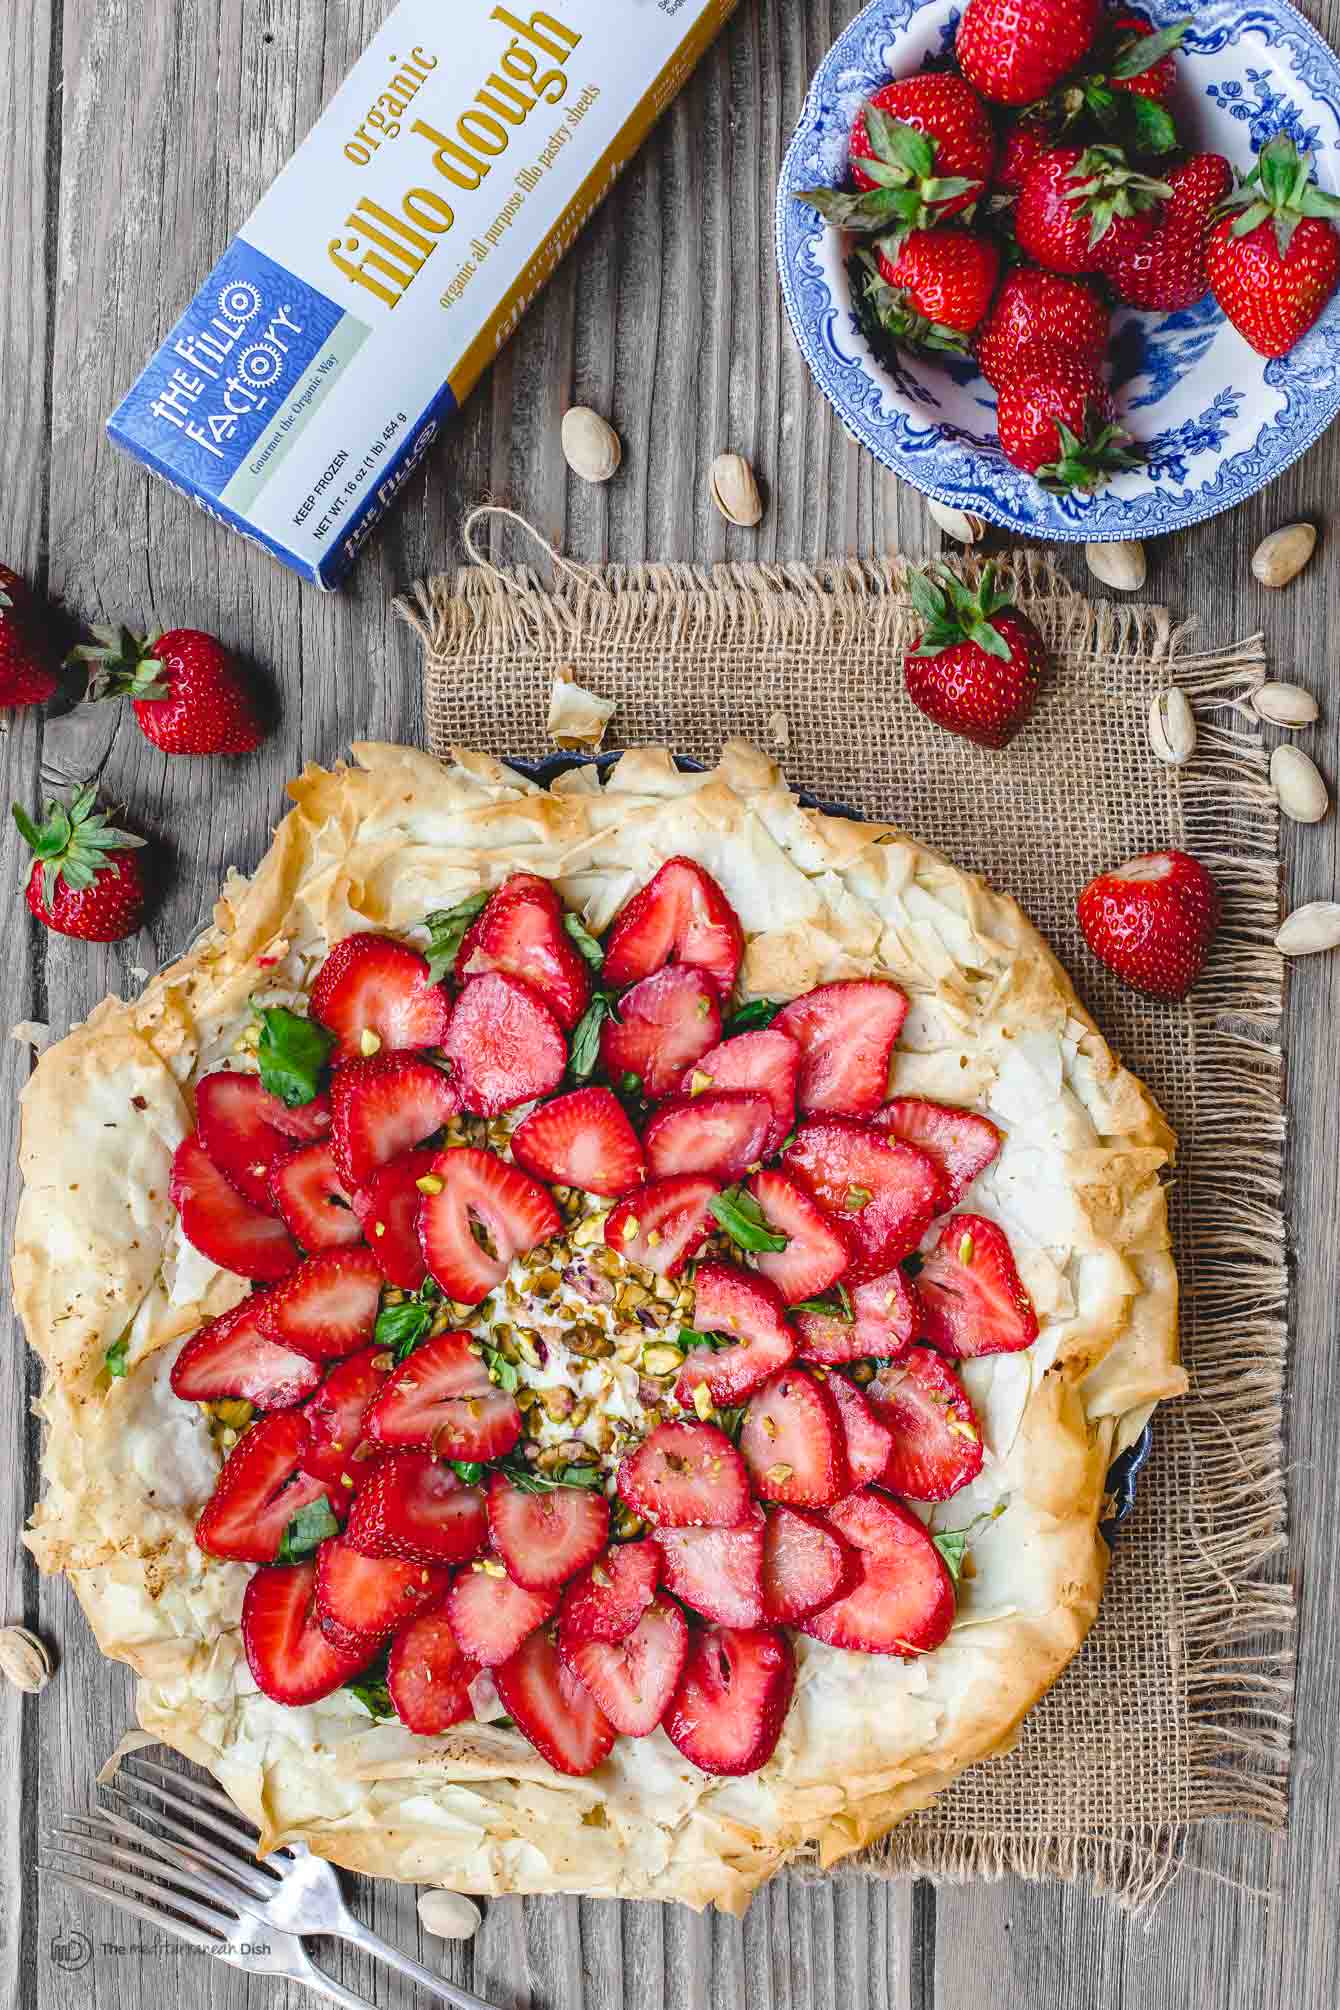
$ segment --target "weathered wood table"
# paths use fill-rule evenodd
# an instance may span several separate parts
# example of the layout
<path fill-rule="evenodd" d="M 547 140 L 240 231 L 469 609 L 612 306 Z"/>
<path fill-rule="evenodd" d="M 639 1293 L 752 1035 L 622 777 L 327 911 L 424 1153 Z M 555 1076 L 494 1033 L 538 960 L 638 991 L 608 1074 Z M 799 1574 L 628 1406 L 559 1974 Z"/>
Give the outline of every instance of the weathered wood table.
<path fill-rule="evenodd" d="M 5 214 L 0 264 L 0 552 L 81 618 L 198 623 L 238 646 L 272 694 L 279 725 L 258 756 L 237 764 L 165 760 L 119 708 L 6 715 L 5 801 L 98 774 L 170 857 L 170 888 L 148 935 L 102 951 L 46 934 L 25 914 L 15 830 L 0 827 L 6 950 L 0 969 L 0 1026 L 37 1018 L 64 1030 L 110 989 L 126 994 L 191 936 L 228 867 L 251 868 L 281 807 L 283 781 L 306 760 L 336 758 L 353 737 L 420 738 L 419 653 L 388 603 L 416 575 L 455 560 L 460 512 L 487 491 L 507 499 L 582 559 L 797 557 L 934 548 L 923 505 L 851 444 L 804 372 L 784 324 L 770 254 L 774 175 L 812 70 L 858 0 L 743 0 L 738 16 L 427 466 L 341 597 L 321 598 L 111 453 L 104 418 L 390 8 L 388 0 L 8 0 L 0 47 Z M 1145 1934 L 1083 1889 L 1010 1883 L 941 1890 L 840 1875 L 815 1887 L 781 1877 L 740 1923 L 664 1907 L 568 1900 L 494 1902 L 474 1944 L 426 1954 L 505 2010 L 902 2010 L 1143 2010 L 1328 2010 L 1340 1996 L 1340 1914 L 1333 1881 L 1340 1770 L 1334 1640 L 1340 1492 L 1332 1446 L 1340 1405 L 1333 1338 L 1340 1108 L 1329 1010 L 1340 1002 L 1340 961 L 1316 958 L 1294 972 L 1287 1038 L 1294 1131 L 1288 1208 L 1297 1250 L 1291 1461 L 1294 1572 L 1303 1597 L 1295 1807 L 1287 1839 L 1228 1832 L 1202 1837 L 1196 1854 L 1214 1876 L 1179 1878 Z M 38 1833 L 61 1808 L 85 1799 L 91 1774 L 132 1716 L 127 1673 L 102 1661 L 64 1583 L 39 1583 L 16 1540 L 35 1488 L 34 1365 L 15 1333 L 0 1369 L 6 1473 L 0 1492 L 0 1608 L 60 1645 L 62 1669 L 38 1702 L 0 1695 L 0 2000 L 13 2006 L 267 2004 L 300 2000 L 197 1959 L 98 1952 L 82 1969 L 59 1965 L 72 1926 L 117 1937 L 110 1914 L 86 1911 L 36 1872 Z M 1264 626 L 1276 672 L 1312 686 L 1330 714 L 1322 755 L 1336 771 L 1340 705 L 1329 687 L 1340 644 L 1340 571 L 1330 550 L 1283 596 L 1256 587 L 1248 558 L 1264 531 L 1298 517 L 1334 522 L 1339 431 L 1250 505 L 1152 551 L 1150 591 L 1220 640 Z M 577 398 L 613 415 L 627 446 L 621 479 L 600 491 L 571 483 L 557 447 L 560 413 Z M 758 533 L 730 532 L 707 500 L 706 468 L 726 444 L 748 454 L 767 482 L 771 507 Z M 1333 897 L 1340 879 L 1336 819 L 1287 841 L 1290 898 Z M 356 1894 L 372 1923 L 409 1949 L 419 1945 L 413 1893 L 386 1886 Z M 322 1950 L 347 1983 L 389 2006 L 411 1994 L 358 1959 Z M 11 1134 L 29 1052 L 0 1039 L 0 1121 Z M 1321 30 L 1340 40 L 1340 0 L 1303 0 Z M 11 1143 L 0 1154 L 7 1226 L 15 1183 Z M 1273 1908 L 1239 1888 L 1273 1881 L 1285 1895 Z"/>

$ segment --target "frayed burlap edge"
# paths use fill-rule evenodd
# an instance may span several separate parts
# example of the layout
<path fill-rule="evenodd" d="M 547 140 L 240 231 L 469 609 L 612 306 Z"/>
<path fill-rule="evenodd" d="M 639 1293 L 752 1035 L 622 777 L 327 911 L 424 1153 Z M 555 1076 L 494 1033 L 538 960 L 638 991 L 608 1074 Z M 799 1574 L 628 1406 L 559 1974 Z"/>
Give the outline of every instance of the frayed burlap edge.
<path fill-rule="evenodd" d="M 1214 651 L 1193 650 L 1194 624 L 1176 625 L 1161 606 L 1086 601 L 1035 551 L 994 561 L 1067 653 L 1101 660 L 1135 654 L 1161 665 L 1193 702 L 1199 731 L 1197 762 L 1180 789 L 1184 844 L 1212 868 L 1233 872 L 1235 928 L 1190 1004 L 1199 1080 L 1215 1086 L 1198 1113 L 1201 1130 L 1216 1129 L 1216 1151 L 1195 1154 L 1183 1177 L 1184 1207 L 1198 1234 L 1178 1255 L 1185 1302 L 1194 1309 L 1197 1339 L 1190 1397 L 1170 1413 L 1190 1453 L 1190 1405 L 1205 1406 L 1223 1425 L 1217 1448 L 1197 1443 L 1194 1456 L 1213 1491 L 1234 1498 L 1234 1512 L 1207 1524 L 1193 1495 L 1182 1501 L 1182 1640 L 1187 1702 L 1187 1792 L 1180 1820 L 1124 1823 L 1116 1833 L 1031 1836 L 939 1833 L 912 1814 L 861 1860 L 872 1875 L 919 1875 L 941 1883 L 1004 1877 L 1085 1879 L 1131 1913 L 1147 1919 L 1184 1859 L 1191 1827 L 1228 1818 L 1279 1828 L 1287 1817 L 1292 1726 L 1294 1597 L 1278 1574 L 1288 1541 L 1283 1465 L 1283 1399 L 1287 1346 L 1287 1264 L 1281 1198 L 1284 1140 L 1282 1052 L 1283 960 L 1272 945 L 1278 918 L 1278 813 L 1250 697 L 1266 675 L 1259 635 Z M 715 649 L 771 643 L 839 645 L 847 633 L 879 649 L 905 646 L 908 614 L 903 561 L 846 559 L 806 564 L 579 566 L 550 552 L 558 577 L 549 588 L 531 568 L 478 565 L 421 584 L 396 606 L 425 645 L 429 745 L 441 745 L 434 700 L 456 657 L 487 641 L 490 653 L 564 659 L 594 645 Z"/>

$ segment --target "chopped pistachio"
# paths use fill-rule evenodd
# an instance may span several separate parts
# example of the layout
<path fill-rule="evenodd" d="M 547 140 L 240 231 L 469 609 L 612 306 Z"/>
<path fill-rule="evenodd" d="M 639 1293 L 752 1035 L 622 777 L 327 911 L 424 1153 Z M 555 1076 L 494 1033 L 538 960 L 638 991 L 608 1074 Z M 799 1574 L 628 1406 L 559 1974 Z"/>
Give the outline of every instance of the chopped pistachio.
<path fill-rule="evenodd" d="M 605 1226 L 608 1216 L 608 1212 L 588 1216 L 574 1229 L 571 1239 L 574 1246 L 587 1247 L 603 1242 Z"/>
<path fill-rule="evenodd" d="M 793 1477 L 794 1469 L 791 1465 L 780 1462 L 767 1469 L 765 1477 L 769 1485 L 783 1485 Z"/>
<path fill-rule="evenodd" d="M 708 1421 L 712 1415 L 714 1406 L 706 1381 L 695 1384 L 692 1394 L 693 1407 L 701 1421 Z"/>
<path fill-rule="evenodd" d="M 575 1400 L 572 1390 L 566 1386 L 561 1384 L 539 1391 L 539 1400 L 547 1416 L 554 1421 L 562 1421 L 572 1414 Z"/>
<path fill-rule="evenodd" d="M 642 1354 L 642 1364 L 648 1375 L 660 1377 L 672 1374 L 684 1363 L 685 1355 L 681 1349 L 669 1343 L 657 1342 L 644 1347 Z"/>

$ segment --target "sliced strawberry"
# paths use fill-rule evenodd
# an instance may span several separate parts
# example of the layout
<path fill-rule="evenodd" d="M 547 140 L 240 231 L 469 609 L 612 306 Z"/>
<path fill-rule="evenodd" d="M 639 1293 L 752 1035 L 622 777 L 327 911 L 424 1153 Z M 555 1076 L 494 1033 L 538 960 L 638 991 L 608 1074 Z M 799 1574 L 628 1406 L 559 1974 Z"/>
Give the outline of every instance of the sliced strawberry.
<path fill-rule="evenodd" d="M 747 1189 L 761 1207 L 770 1227 L 788 1237 L 788 1247 L 782 1252 L 763 1252 L 755 1259 L 760 1272 L 776 1286 L 787 1305 L 822 1295 L 844 1275 L 850 1263 L 850 1250 L 845 1231 L 827 1217 L 807 1192 L 776 1170 L 766 1170 L 751 1177 Z"/>
<path fill-rule="evenodd" d="M 317 1386 L 321 1374 L 314 1362 L 266 1337 L 258 1324 L 259 1298 L 254 1295 L 229 1312 L 199 1328 L 184 1344 L 173 1366 L 169 1380 L 174 1393 L 185 1400 L 199 1402 L 240 1397 L 262 1410 L 278 1411 L 302 1402 Z"/>
<path fill-rule="evenodd" d="M 487 1499 L 488 1528 L 495 1548 L 513 1580 L 527 1590 L 554 1591 L 585 1569 L 604 1548 L 609 1532 L 609 1506 L 604 1494 L 596 1490 L 568 1487 L 537 1494 L 524 1491 L 499 1472 L 490 1481 Z"/>
<path fill-rule="evenodd" d="M 308 1436 L 302 1411 L 288 1410 L 264 1417 L 245 1432 L 223 1465 L 212 1496 L 197 1521 L 195 1535 L 199 1547 L 215 1557 L 255 1563 L 273 1563 L 290 1520 L 302 1509 L 323 1498 L 326 1492 L 323 1483 L 304 1474 L 301 1469 Z"/>
<path fill-rule="evenodd" d="M 698 1096 L 713 1090 L 754 1091 L 768 1096 L 773 1118 L 763 1156 L 774 1155 L 793 1126 L 801 1050 L 795 1041 L 775 1026 L 734 1035 L 707 1052 L 685 1074 L 679 1086 L 683 1094 Z"/>
<path fill-rule="evenodd" d="M 677 1605 L 659 1601 L 648 1608 L 633 1631 L 618 1643 L 591 1641 L 573 1645 L 560 1644 L 560 1658 L 593 1697 L 617 1732 L 634 1738 L 649 1735 L 662 1720 L 679 1681 L 689 1649 L 689 1629 Z"/>
<path fill-rule="evenodd" d="M 641 1184 L 646 1177 L 643 1148 L 621 1104 L 608 1087 L 588 1086 L 538 1106 L 516 1129 L 510 1140 L 514 1160 L 537 1178 L 606 1198 L 619 1198 Z"/>
<path fill-rule="evenodd" d="M 774 1118 L 769 1098 L 756 1091 L 723 1091 L 671 1098 L 660 1107 L 645 1127 L 643 1141 L 651 1177 L 655 1179 L 696 1172 L 711 1176 L 720 1185 L 728 1184 L 761 1163 Z"/>
<path fill-rule="evenodd" d="M 871 1120 L 875 1127 L 923 1151 L 939 1167 L 948 1193 L 947 1206 L 956 1206 L 970 1185 L 998 1156 L 1004 1135 L 991 1120 L 975 1112 L 914 1097 L 898 1097 L 885 1104 Z"/>
<path fill-rule="evenodd" d="M 634 986 L 619 1001 L 617 1018 L 606 1019 L 601 1035 L 601 1060 L 606 1075 L 617 1084 L 628 1074 L 638 1078 L 647 1101 L 656 1101 L 673 1093 L 682 1075 L 721 1040 L 721 1016 L 717 992 L 710 977 L 686 965 L 665 968 Z"/>
<path fill-rule="evenodd" d="M 699 1175 L 686 1175 L 642 1186 L 612 1209 L 605 1224 L 605 1242 L 626 1259 L 667 1278 L 677 1276 L 717 1226 L 709 1206 L 717 1191 L 715 1180 Z"/>
<path fill-rule="evenodd" d="M 564 1031 L 571 1032 L 589 1002 L 590 984 L 585 963 L 566 932 L 560 900 L 549 882 L 528 873 L 513 874 L 494 894 L 463 937 L 455 964 L 456 983 L 497 970 L 528 985 L 545 1003 Z"/>
<path fill-rule="evenodd" d="M 917 1275 L 914 1286 L 920 1308 L 923 1334 L 933 1345 L 956 1359 L 1027 1349 L 1039 1335 L 1035 1310 L 1020 1280 L 1007 1237 L 997 1224 L 978 1215 L 962 1214 L 950 1219 Z"/>
<path fill-rule="evenodd" d="M 388 937 L 367 933 L 348 936 L 329 953 L 310 992 L 311 1015 L 338 1038 L 333 1058 L 337 1062 L 352 1061 L 366 1054 L 373 1039 L 384 1052 L 431 1048 L 443 1044 L 452 1010 L 444 988 L 430 980 L 428 962 L 417 951 Z"/>
<path fill-rule="evenodd" d="M 584 1684 L 561 1662 L 557 1649 L 544 1631 L 537 1629 L 494 1675 L 498 1695 L 523 1734 L 555 1769 L 567 1775 L 588 1775 L 604 1762 L 613 1746 L 616 1731 Z"/>
<path fill-rule="evenodd" d="M 352 1649 L 363 1640 L 375 1644 L 389 1637 L 407 1620 L 441 1603 L 451 1581 L 446 1567 L 411 1563 L 395 1558 L 368 1558 L 345 1537 L 326 1539 L 317 1552 L 316 1594 L 318 1614 L 327 1637 Z"/>
<path fill-rule="evenodd" d="M 739 920 L 717 881 L 691 859 L 676 856 L 660 868 L 651 881 L 627 902 L 616 918 L 607 938 L 604 974 L 605 982 L 616 987 L 633 984 L 672 964 L 695 967 L 711 977 L 722 1000 L 732 991 L 744 952 L 744 939 Z"/>
<path fill-rule="evenodd" d="M 258 1076 L 220 1070 L 201 1079 L 196 1086 L 197 1127 L 201 1142 L 216 1167 L 243 1198 L 264 1213 L 276 1212 L 270 1189 L 271 1173 L 277 1161 L 292 1152 L 292 1139 L 269 1119 L 275 1100 L 264 1089 Z"/>
<path fill-rule="evenodd" d="M 560 1621 L 560 1642 L 575 1644 L 589 1640 L 618 1641 L 630 1633 L 655 1597 L 662 1570 L 662 1552 L 656 1539 L 644 1538 L 635 1541 L 613 1544 L 565 1590 Z"/>
<path fill-rule="evenodd" d="M 791 1646 L 782 1631 L 765 1627 L 742 1630 L 715 1627 L 693 1636 L 686 1666 L 664 1722 L 667 1735 L 680 1752 L 704 1773 L 736 1777 L 758 1771 L 774 1753 L 794 1690 L 795 1666 Z"/>
<path fill-rule="evenodd" d="M 833 1299 L 834 1312 L 794 1308 L 791 1317 L 799 1338 L 799 1358 L 828 1366 L 869 1358 L 896 1358 L 905 1354 L 917 1335 L 919 1315 L 914 1295 L 904 1272 L 896 1268 L 854 1285 L 847 1294 L 850 1318 L 839 1299 Z"/>
<path fill-rule="evenodd" d="M 432 1148 L 406 1152 L 379 1167 L 365 1184 L 353 1190 L 352 1205 L 369 1247 L 387 1283 L 402 1290 L 417 1292 L 429 1275 L 418 1235 L 418 1215 L 425 1194 L 418 1181 L 431 1177 L 439 1153 Z"/>
<path fill-rule="evenodd" d="M 508 1661 L 530 1634 L 552 1616 L 558 1605 L 557 1593 L 527 1591 L 512 1580 L 498 1557 L 487 1555 L 456 1574 L 445 1608 L 463 1652 L 482 1666 L 496 1668 Z"/>
<path fill-rule="evenodd" d="M 710 1261 L 700 1264 L 694 1279 L 695 1300 L 694 1327 L 734 1343 L 719 1349 L 698 1346 L 691 1351 L 676 1383 L 676 1398 L 684 1408 L 692 1409 L 695 1388 L 704 1383 L 715 1406 L 737 1404 L 794 1357 L 795 1339 L 786 1323 L 781 1295 L 768 1280 L 733 1263 Z"/>
<path fill-rule="evenodd" d="M 560 1084 L 567 1066 L 567 1047 L 562 1028 L 552 1012 L 526 985 L 497 971 L 469 980 L 457 1001 L 443 1049 L 451 1064 L 453 1081 L 464 1110 L 491 1118 L 549 1093 Z"/>
<path fill-rule="evenodd" d="M 797 1042 L 802 1054 L 797 1096 L 800 1109 L 812 1113 L 843 1114 L 858 1118 L 872 1116 L 887 1097 L 892 1052 L 907 1013 L 907 998 L 894 984 L 880 980 L 843 980 L 820 987 L 786 1005 L 773 1024 Z"/>
<path fill-rule="evenodd" d="M 242 1604 L 241 1627 L 245 1656 L 258 1689 L 273 1701 L 292 1707 L 313 1703 L 337 1690 L 366 1663 L 372 1651 L 343 1651 L 328 1640 L 318 1624 L 315 1599 L 316 1566 L 309 1562 L 258 1570 L 247 1585 Z"/>
<path fill-rule="evenodd" d="M 409 1451 L 387 1454 L 377 1465 L 355 1500 L 346 1529 L 347 1539 L 367 1556 L 396 1558 L 419 1564 L 461 1564 L 481 1554 L 488 1544 L 488 1518 L 483 1490 L 462 1481 L 450 1466 L 427 1453 Z"/>
<path fill-rule="evenodd" d="M 303 1257 L 281 1221 L 250 1206 L 217 1169 L 194 1132 L 177 1147 L 171 1171 L 170 1197 L 180 1217 L 183 1235 L 194 1248 L 220 1268 L 260 1283 L 274 1282 L 297 1268 Z"/>
<path fill-rule="evenodd" d="M 317 1362 L 347 1355 L 370 1342 L 379 1310 L 383 1279 L 370 1251 L 360 1248 L 311 1257 L 290 1277 L 267 1294 L 258 1314 L 262 1330 L 271 1338 Z"/>
<path fill-rule="evenodd" d="M 751 1398 L 740 1434 L 740 1451 L 755 1492 L 762 1498 L 800 1506 L 823 1507 L 841 1498 L 850 1487 L 841 1415 L 832 1394 L 809 1371 L 793 1366 L 780 1372 Z"/>
<path fill-rule="evenodd" d="M 417 1735 L 435 1736 L 475 1715 L 469 1688 L 480 1668 L 463 1654 L 444 1611 L 425 1612 L 401 1627 L 394 1638 L 389 1652 L 386 1681 L 392 1704 L 405 1727 Z"/>
<path fill-rule="evenodd" d="M 893 1435 L 878 1410 L 854 1384 L 839 1372 L 828 1373 L 825 1385 L 837 1405 L 842 1421 L 850 1491 L 882 1479 L 893 1447 Z"/>
<path fill-rule="evenodd" d="M 705 1526 L 734 1527 L 746 1517 L 749 1506 L 749 1487 L 744 1462 L 725 1433 L 713 1425 L 678 1420 L 657 1425 L 637 1449 L 621 1460 L 616 1485 L 621 1499 L 638 1515 L 663 1527 Z"/>
<path fill-rule="evenodd" d="M 270 1178 L 273 1205 L 297 1242 L 311 1254 L 351 1246 L 362 1240 L 362 1227 L 352 1208 L 352 1199 L 339 1177 L 330 1144 L 319 1141 L 289 1152 L 275 1164 Z"/>
<path fill-rule="evenodd" d="M 858 1575 L 857 1556 L 820 1514 L 778 1505 L 768 1513 L 763 1552 L 763 1607 L 765 1619 L 771 1624 L 791 1624 L 826 1605 L 850 1588 Z"/>
<path fill-rule="evenodd" d="M 750 1626 L 762 1623 L 765 1526 L 762 1511 L 752 1502 L 746 1516 L 732 1528 L 666 1528 L 659 1535 L 664 1557 L 664 1581 L 669 1590 L 710 1622 L 732 1626 Z"/>
<path fill-rule="evenodd" d="M 917 1248 L 934 1218 L 946 1205 L 944 1180 L 932 1160 L 913 1147 L 850 1119 L 830 1119 L 804 1125 L 782 1159 L 784 1172 L 813 1196 L 828 1217 L 842 1227 L 851 1251 L 848 1282 L 886 1272 Z"/>
<path fill-rule="evenodd" d="M 379 1167 L 409 1151 L 443 1127 L 462 1107 L 456 1087 L 443 1071 L 421 1057 L 391 1053 L 348 1063 L 335 1071 L 331 1086 L 333 1116 L 332 1149 L 342 1180 L 350 1192 L 367 1183 Z"/>
<path fill-rule="evenodd" d="M 890 1433 L 891 1444 L 882 1475 L 882 1484 L 904 1497 L 922 1501 L 944 1501 L 975 1479 L 982 1470 L 984 1451 L 977 1415 L 958 1377 L 941 1357 L 927 1348 L 914 1348 L 902 1363 L 883 1367 L 869 1386 L 869 1397 Z"/>
<path fill-rule="evenodd" d="M 869 1491 L 852 1495 L 829 1510 L 827 1520 L 859 1554 L 859 1575 L 853 1587 L 830 1605 L 798 1621 L 800 1630 L 830 1645 L 858 1652 L 890 1654 L 910 1658 L 939 1646 L 953 1626 L 956 1608 L 952 1579 L 929 1534 L 915 1515 L 884 1495 Z"/>
<path fill-rule="evenodd" d="M 277 1096 L 268 1094 L 264 1109 L 266 1120 L 293 1141 L 304 1143 L 315 1142 L 329 1136 L 333 1119 L 331 1102 L 328 1091 L 322 1091 L 307 1102 L 290 1106 Z"/>
<path fill-rule="evenodd" d="M 350 1498 L 371 1475 L 379 1451 L 364 1437 L 367 1412 L 389 1378 L 391 1357 L 386 1351 L 371 1344 L 333 1367 L 303 1411 L 308 1427 L 308 1446 L 303 1459 L 303 1470 Z"/>
<path fill-rule="evenodd" d="M 513 1260 L 560 1233 L 563 1220 L 546 1188 L 490 1151 L 464 1146 L 438 1155 L 419 1210 L 419 1237 L 430 1273 L 450 1299 L 468 1305 L 480 1304 L 503 1280 Z M 489 1247 L 482 1245 L 477 1229 L 488 1237 Z"/>
<path fill-rule="evenodd" d="M 447 1332 L 425 1342 L 397 1369 L 367 1414 L 366 1435 L 387 1448 L 433 1451 L 439 1458 L 486 1462 L 509 1452 L 521 1434 L 521 1414 L 513 1398 L 490 1382 L 486 1366 L 463 1333 Z"/>

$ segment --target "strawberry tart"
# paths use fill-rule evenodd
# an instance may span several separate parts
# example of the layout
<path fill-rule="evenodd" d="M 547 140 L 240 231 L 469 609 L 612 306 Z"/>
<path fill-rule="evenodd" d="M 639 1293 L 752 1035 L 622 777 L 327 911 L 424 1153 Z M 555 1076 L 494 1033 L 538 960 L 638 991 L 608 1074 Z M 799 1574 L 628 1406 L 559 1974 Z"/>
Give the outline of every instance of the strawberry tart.
<path fill-rule="evenodd" d="M 272 1846 L 294 1841 L 359 1870 L 484 1892 L 575 1891 L 741 1907 L 776 1867 L 854 1853 L 1013 1737 L 1093 1624 L 1105 1573 L 1104 1476 L 1158 1401 L 1183 1391 L 1163 1182 L 1174 1139 L 1150 1097 L 1113 1057 L 1020 909 L 897 830 L 805 810 L 764 755 L 734 742 L 714 772 L 685 774 L 659 749 L 540 788 L 484 755 L 359 746 L 352 768 L 307 772 L 256 876 L 227 884 L 207 935 L 131 1003 L 110 1000 L 43 1058 L 26 1092 L 14 1291 L 44 1369 L 45 1487 L 28 1539 L 42 1569 L 67 1572 L 104 1651 L 138 1671 L 141 1724 L 213 1772 Z"/>

